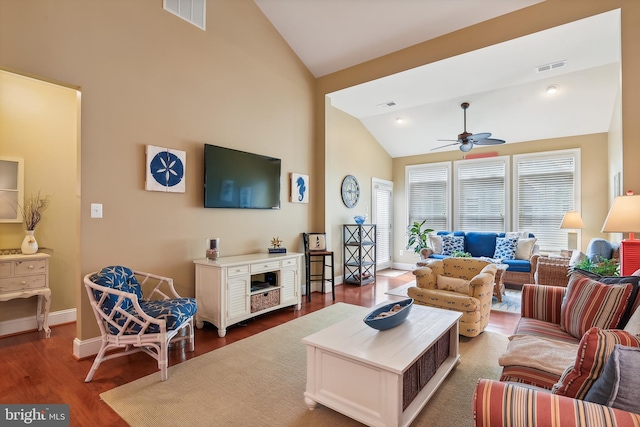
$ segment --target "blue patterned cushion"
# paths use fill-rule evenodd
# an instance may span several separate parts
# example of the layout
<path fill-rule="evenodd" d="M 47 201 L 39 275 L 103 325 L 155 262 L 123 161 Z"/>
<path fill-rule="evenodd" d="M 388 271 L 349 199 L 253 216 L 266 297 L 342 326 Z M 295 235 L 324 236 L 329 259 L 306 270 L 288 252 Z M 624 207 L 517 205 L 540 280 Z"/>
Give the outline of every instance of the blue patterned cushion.
<path fill-rule="evenodd" d="M 166 300 L 150 300 L 140 301 L 140 307 L 146 314 L 155 318 L 166 320 L 167 331 L 176 329 L 195 314 L 197 310 L 196 300 L 193 298 L 177 298 Z M 124 334 L 136 334 L 140 331 L 141 327 L 136 323 L 131 322 Z M 115 315 L 113 320 L 121 326 L 128 320 L 125 315 Z M 152 325 L 144 333 L 160 333 L 158 325 Z M 132 305 L 127 312 L 139 318 Z M 109 325 L 110 334 L 119 334 L 117 329 Z"/>
<path fill-rule="evenodd" d="M 95 283 L 102 286 L 137 295 L 138 299 L 142 299 L 142 289 L 132 270 L 126 267 L 120 266 L 109 266 L 102 269 L 91 277 L 90 280 Z M 116 295 L 110 295 L 104 302 L 101 308 L 104 313 L 109 315 L 113 309 L 118 299 Z M 121 306 L 125 310 L 131 307 L 132 303 L 129 299 L 125 299 Z M 98 302 L 103 293 L 94 289 L 94 296 Z"/>
<path fill-rule="evenodd" d="M 506 259 L 510 260 L 515 259 L 516 251 L 517 250 L 518 238 L 497 237 L 496 242 L 496 247 L 493 259 L 494 258 L 499 259 Z"/>
<path fill-rule="evenodd" d="M 442 237 L 442 255 L 451 255 L 455 251 L 459 251 L 464 252 L 464 236 L 444 235 Z"/>

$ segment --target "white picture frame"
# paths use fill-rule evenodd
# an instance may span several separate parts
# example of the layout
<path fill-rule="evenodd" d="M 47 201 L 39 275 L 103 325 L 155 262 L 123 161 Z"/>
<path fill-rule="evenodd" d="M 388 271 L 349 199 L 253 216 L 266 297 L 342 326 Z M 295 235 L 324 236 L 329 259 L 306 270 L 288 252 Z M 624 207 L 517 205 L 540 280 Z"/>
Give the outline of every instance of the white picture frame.
<path fill-rule="evenodd" d="M 148 191 L 173 192 L 184 193 L 186 190 L 186 152 L 152 145 L 146 145 L 146 172 L 145 189 Z"/>

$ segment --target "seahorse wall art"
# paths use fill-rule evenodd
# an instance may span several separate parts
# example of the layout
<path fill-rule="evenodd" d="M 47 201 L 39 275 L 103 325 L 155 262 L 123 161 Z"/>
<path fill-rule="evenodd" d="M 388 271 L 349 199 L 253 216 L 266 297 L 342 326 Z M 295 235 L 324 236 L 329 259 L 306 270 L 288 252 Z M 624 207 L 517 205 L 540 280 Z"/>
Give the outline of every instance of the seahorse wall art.
<path fill-rule="evenodd" d="M 309 177 L 310 176 L 296 173 L 291 173 L 291 192 L 290 201 L 294 203 L 308 203 L 309 199 Z"/>

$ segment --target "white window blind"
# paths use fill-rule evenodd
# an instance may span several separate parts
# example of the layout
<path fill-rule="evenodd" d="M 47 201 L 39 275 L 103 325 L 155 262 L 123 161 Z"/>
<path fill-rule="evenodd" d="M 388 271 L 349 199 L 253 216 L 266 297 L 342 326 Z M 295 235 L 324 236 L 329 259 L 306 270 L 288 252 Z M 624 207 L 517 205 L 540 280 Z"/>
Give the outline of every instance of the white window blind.
<path fill-rule="evenodd" d="M 580 196 L 579 191 L 579 180 L 575 178 L 579 175 L 579 150 L 562 150 L 556 152 L 538 153 L 514 156 L 514 182 L 516 182 L 515 212 L 517 229 L 531 232 L 536 236 L 539 247 L 544 251 L 559 251 L 567 248 L 567 230 L 559 229 L 564 214 L 568 211 L 576 210 Z"/>
<path fill-rule="evenodd" d="M 506 231 L 507 223 L 508 202 L 507 195 L 508 191 L 506 178 L 508 165 L 506 156 L 487 159 L 465 160 L 455 162 L 455 229 L 463 231 L 475 231 L 502 232 Z"/>
<path fill-rule="evenodd" d="M 421 222 L 426 219 L 426 226 L 437 231 L 450 229 L 450 204 L 449 200 L 450 188 L 450 162 L 408 166 L 406 170 L 407 178 L 406 177 L 408 200 L 408 225 L 416 221 Z"/>
<path fill-rule="evenodd" d="M 391 251 L 389 233 L 391 229 L 391 220 L 392 202 L 391 198 L 392 194 L 387 188 L 380 188 L 380 186 L 376 186 L 374 190 L 375 191 L 376 205 L 376 228 L 377 232 L 376 245 L 376 263 L 380 264 L 391 261 Z"/>

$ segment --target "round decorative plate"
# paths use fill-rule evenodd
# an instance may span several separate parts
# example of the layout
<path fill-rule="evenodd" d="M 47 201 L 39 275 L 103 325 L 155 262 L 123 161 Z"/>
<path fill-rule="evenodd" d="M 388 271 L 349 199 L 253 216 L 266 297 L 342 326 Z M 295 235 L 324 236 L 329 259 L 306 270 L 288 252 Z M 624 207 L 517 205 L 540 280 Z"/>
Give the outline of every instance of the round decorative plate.
<path fill-rule="evenodd" d="M 342 198 L 343 202 L 348 208 L 352 208 L 357 205 L 360 195 L 360 189 L 359 184 L 356 178 L 352 175 L 347 175 L 343 180 L 341 190 Z"/>

